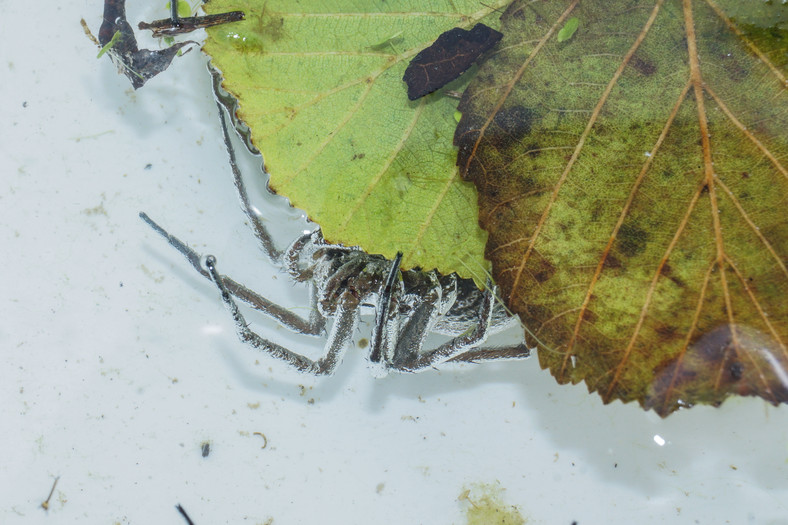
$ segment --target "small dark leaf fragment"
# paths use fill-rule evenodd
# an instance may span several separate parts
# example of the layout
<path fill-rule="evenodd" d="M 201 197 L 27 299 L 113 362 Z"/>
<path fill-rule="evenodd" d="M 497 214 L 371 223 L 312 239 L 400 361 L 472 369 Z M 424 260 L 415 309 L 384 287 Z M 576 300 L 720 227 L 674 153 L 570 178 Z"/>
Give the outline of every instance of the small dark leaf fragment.
<path fill-rule="evenodd" d="M 503 38 L 503 34 L 481 23 L 474 26 L 470 31 L 460 28 L 455 28 L 441 34 L 434 43 L 417 54 L 410 63 L 405 72 L 403 79 L 408 87 L 408 96 L 410 100 L 415 100 L 435 91 L 457 78 L 473 64 L 481 54 L 495 46 Z"/>
<path fill-rule="evenodd" d="M 112 59 L 129 79 L 135 89 L 142 87 L 146 81 L 167 69 L 179 50 L 185 46 L 196 42 L 189 41 L 175 44 L 168 48 L 154 51 L 139 48 L 132 28 L 126 19 L 125 6 L 125 0 L 105 0 L 103 22 L 99 31 L 98 39 L 101 46 L 106 46 L 113 38 L 116 32 L 120 33 L 109 54 Z"/>

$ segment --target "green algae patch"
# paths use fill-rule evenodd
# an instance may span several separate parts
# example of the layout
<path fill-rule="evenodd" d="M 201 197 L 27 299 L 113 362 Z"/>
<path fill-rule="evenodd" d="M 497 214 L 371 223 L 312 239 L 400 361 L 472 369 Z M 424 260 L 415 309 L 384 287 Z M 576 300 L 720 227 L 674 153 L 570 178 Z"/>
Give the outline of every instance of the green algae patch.
<path fill-rule="evenodd" d="M 515 506 L 506 504 L 503 497 L 505 491 L 497 484 L 485 484 L 479 483 L 463 490 L 458 498 L 464 510 L 468 525 L 524 525 L 528 522 L 522 515 L 519 509 Z"/>

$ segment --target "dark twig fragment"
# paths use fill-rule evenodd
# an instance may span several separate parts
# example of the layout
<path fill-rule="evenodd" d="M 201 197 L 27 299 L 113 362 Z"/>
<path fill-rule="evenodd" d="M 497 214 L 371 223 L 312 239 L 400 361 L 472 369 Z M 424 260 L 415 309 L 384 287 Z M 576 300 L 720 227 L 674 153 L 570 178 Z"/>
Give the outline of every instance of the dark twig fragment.
<path fill-rule="evenodd" d="M 186 521 L 188 525 L 194 525 L 193 521 L 190 518 L 183 507 L 179 504 L 178 505 L 177 503 L 176 508 Z"/>
<path fill-rule="evenodd" d="M 196 30 L 222 24 L 240 21 L 244 19 L 244 12 L 240 11 L 233 11 L 224 13 L 203 16 L 178 18 L 170 18 L 158 20 L 149 23 L 145 22 L 140 22 L 137 27 L 142 30 L 151 30 L 154 37 L 171 36 L 190 32 Z"/>
<path fill-rule="evenodd" d="M 49 511 L 49 505 L 60 476 L 57 476 L 54 480 L 52 487 L 49 494 L 47 498 L 43 503 L 42 501 L 41 507 L 45 510 Z"/>

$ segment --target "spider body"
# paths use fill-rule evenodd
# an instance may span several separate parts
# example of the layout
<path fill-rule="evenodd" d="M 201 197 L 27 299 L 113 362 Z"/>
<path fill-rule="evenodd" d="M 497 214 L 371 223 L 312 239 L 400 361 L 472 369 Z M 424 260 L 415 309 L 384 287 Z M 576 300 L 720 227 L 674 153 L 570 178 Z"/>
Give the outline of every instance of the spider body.
<path fill-rule="evenodd" d="M 323 239 L 321 231 L 317 230 L 295 241 L 284 255 L 288 273 L 297 281 L 310 281 L 315 288 L 318 313 L 325 318 L 341 316 L 340 306 L 358 309 L 369 307 L 377 314 L 369 360 L 378 374 L 383 375 L 389 370 L 414 371 L 430 364 L 460 355 L 458 348 L 476 348 L 491 334 L 502 330 L 516 322 L 493 298 L 491 291 L 483 292 L 470 280 L 458 278 L 455 274 L 443 276 L 434 271 L 426 272 L 416 269 L 399 271 L 399 257 L 391 261 L 379 255 L 371 255 L 359 249 L 329 244 Z M 448 348 L 441 348 L 434 360 L 427 357 L 430 351 L 424 351 L 425 340 L 430 332 L 457 338 L 464 335 L 472 335 Z"/>
<path fill-rule="evenodd" d="M 379 293 L 385 279 L 391 272 L 393 262 L 379 255 L 371 255 L 359 249 L 329 244 L 322 238 L 322 232 L 318 229 L 297 239 L 284 254 L 288 274 L 297 282 L 313 281 L 318 290 L 318 306 L 322 315 L 326 317 L 334 317 L 339 299 L 343 291 L 348 290 L 356 297 L 360 306 L 374 307 L 374 299 Z M 434 271 L 429 272 L 413 269 L 401 271 L 402 291 L 396 300 L 400 315 L 407 317 L 425 303 L 436 303 L 438 316 L 430 331 L 445 335 L 458 335 L 466 331 L 473 324 L 481 305 L 483 294 L 471 280 L 458 278 L 456 274 L 442 275 Z M 513 320 L 499 304 L 493 308 L 493 325 L 497 327 L 512 324 Z"/>
<path fill-rule="evenodd" d="M 210 255 L 204 258 L 141 212 L 140 217 L 185 256 L 196 270 L 215 284 L 232 316 L 240 339 L 255 348 L 287 362 L 299 370 L 318 375 L 331 374 L 340 362 L 356 331 L 362 310 L 373 309 L 375 317 L 368 358 L 374 374 L 381 376 L 391 371 L 420 371 L 446 361 L 476 361 L 492 359 L 527 357 L 531 351 L 523 344 L 511 347 L 481 348 L 488 336 L 517 323 L 494 298 L 494 289 L 490 282 L 483 292 L 473 282 L 453 275 L 443 276 L 434 271 L 400 270 L 401 253 L 392 261 L 378 255 L 371 255 L 358 248 L 331 244 L 325 241 L 319 228 L 298 238 L 284 251 L 278 250 L 255 209 L 251 204 L 237 164 L 223 107 L 220 102 L 219 109 L 225 143 L 241 203 L 261 247 L 271 260 L 287 272 L 294 281 L 307 284 L 311 289 L 311 315 L 305 320 L 218 271 L 216 258 Z M 324 355 L 315 360 L 270 341 L 251 330 L 236 301 L 244 302 L 297 333 L 318 336 L 326 334 L 327 319 L 333 318 L 333 323 L 328 331 Z M 442 334 L 451 338 L 434 348 L 425 349 L 425 341 L 430 333 Z"/>

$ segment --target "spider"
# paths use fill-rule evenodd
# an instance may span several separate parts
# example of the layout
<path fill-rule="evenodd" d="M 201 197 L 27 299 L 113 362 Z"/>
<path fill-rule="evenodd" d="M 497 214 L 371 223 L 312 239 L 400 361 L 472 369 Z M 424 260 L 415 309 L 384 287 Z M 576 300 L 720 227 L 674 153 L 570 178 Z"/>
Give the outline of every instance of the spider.
<path fill-rule="evenodd" d="M 284 361 L 298 370 L 316 375 L 327 375 L 333 373 L 351 342 L 363 308 L 373 307 L 375 316 L 368 356 L 373 375 L 384 376 L 390 371 L 417 372 L 447 361 L 468 362 L 497 359 L 516 359 L 528 357 L 531 352 L 524 343 L 510 347 L 480 348 L 488 336 L 518 323 L 495 298 L 495 289 L 489 281 L 485 291 L 480 291 L 472 280 L 459 278 L 454 274 L 443 276 L 434 271 L 400 270 L 401 253 L 392 261 L 381 256 L 368 254 L 359 248 L 332 244 L 324 240 L 320 228 L 299 237 L 284 251 L 278 250 L 258 214 L 250 203 L 232 145 L 225 109 L 233 116 L 235 111 L 214 72 L 214 89 L 217 95 L 222 132 L 241 205 L 263 250 L 271 261 L 285 270 L 294 281 L 311 286 L 311 315 L 305 319 L 278 305 L 219 272 L 214 255 L 203 256 L 169 233 L 143 212 L 140 217 L 184 256 L 199 273 L 214 283 L 233 319 L 238 336 L 244 343 Z M 326 340 L 324 356 L 314 360 L 268 340 L 250 329 L 236 301 L 244 302 L 293 331 L 305 335 L 321 336 L 325 333 L 327 318 L 335 318 Z M 425 349 L 425 341 L 430 332 L 452 337 L 433 349 Z M 244 136 L 246 131 L 235 122 L 235 128 Z"/>

